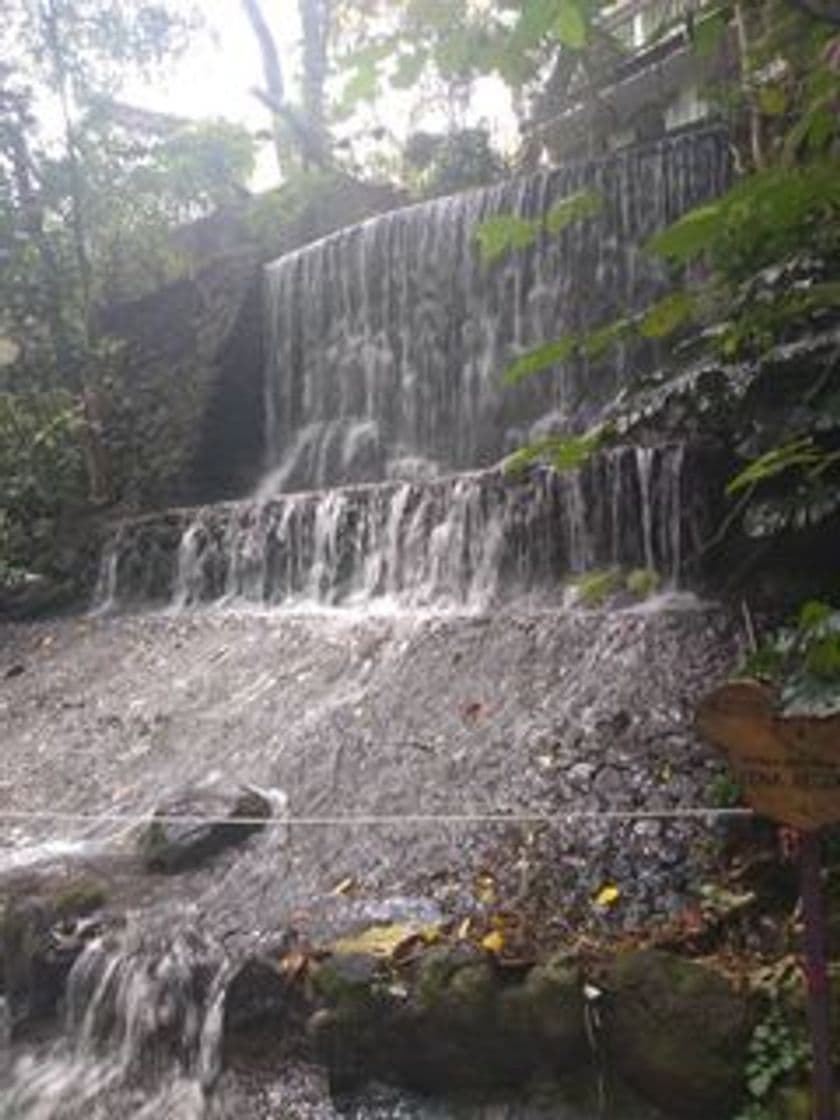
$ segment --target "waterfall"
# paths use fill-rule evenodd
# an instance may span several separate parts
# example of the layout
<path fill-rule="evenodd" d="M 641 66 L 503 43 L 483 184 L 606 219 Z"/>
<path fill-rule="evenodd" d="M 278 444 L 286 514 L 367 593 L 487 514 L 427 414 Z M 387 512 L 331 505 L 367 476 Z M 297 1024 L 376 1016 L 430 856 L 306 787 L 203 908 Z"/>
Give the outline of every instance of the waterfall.
<path fill-rule="evenodd" d="M 649 568 L 677 584 L 683 558 L 694 552 L 704 533 L 709 504 L 702 457 L 675 444 L 652 448 L 616 448 L 595 457 L 585 468 L 567 474 L 541 469 L 518 481 L 497 470 L 475 471 L 418 482 L 388 482 L 286 494 L 147 517 L 121 526 L 117 545 L 106 553 L 107 578 L 102 581 L 111 602 L 169 601 L 180 607 L 215 601 L 292 607 L 369 605 L 481 609 L 526 595 L 544 603 L 557 602 L 566 577 L 597 567 Z"/>
<path fill-rule="evenodd" d="M 529 438 L 592 423 L 631 370 L 650 369 L 658 354 L 651 341 L 626 342 L 602 359 L 580 359 L 508 389 L 500 382 L 507 363 L 535 345 L 648 304 L 668 287 L 665 270 L 642 249 L 651 234 L 724 187 L 731 172 L 725 134 L 711 129 L 398 210 L 341 231 L 271 263 L 265 272 L 265 427 L 268 455 L 265 478 L 252 499 L 190 511 L 176 510 L 123 525 L 105 550 L 97 601 L 103 607 L 125 602 L 168 602 L 180 608 L 209 601 L 324 607 L 370 604 L 477 609 L 524 596 L 552 602 L 565 577 L 603 566 L 653 569 L 673 584 L 697 546 L 708 518 L 710 488 L 694 456 L 674 447 L 612 450 L 595 458 L 585 469 L 560 476 L 537 470 L 524 482 L 510 480 L 494 464 Z M 480 261 L 475 238 L 480 221 L 499 213 L 539 219 L 559 200 L 585 189 L 598 193 L 601 212 L 488 266 Z"/>
<path fill-rule="evenodd" d="M 649 367 L 657 350 L 651 343 L 626 343 L 606 359 L 568 362 L 563 370 L 538 376 L 516 389 L 501 389 L 501 375 L 511 360 L 536 345 L 644 306 L 667 288 L 666 270 L 642 250 L 646 239 L 689 208 L 721 192 L 729 177 L 728 149 L 722 132 L 713 130 L 672 138 L 597 161 L 579 162 L 491 187 L 401 209 L 332 235 L 271 264 L 266 271 L 267 361 L 265 375 L 268 489 L 290 490 L 399 477 L 424 462 L 427 474 L 489 466 L 527 438 L 534 425 L 550 415 L 566 426 L 584 423 L 621 384 L 627 370 Z M 486 266 L 479 258 L 475 234 L 481 221 L 506 212 L 530 219 L 544 216 L 556 202 L 584 189 L 596 192 L 603 206 L 597 219 L 572 224 L 560 236 L 541 235 L 533 246 Z"/>

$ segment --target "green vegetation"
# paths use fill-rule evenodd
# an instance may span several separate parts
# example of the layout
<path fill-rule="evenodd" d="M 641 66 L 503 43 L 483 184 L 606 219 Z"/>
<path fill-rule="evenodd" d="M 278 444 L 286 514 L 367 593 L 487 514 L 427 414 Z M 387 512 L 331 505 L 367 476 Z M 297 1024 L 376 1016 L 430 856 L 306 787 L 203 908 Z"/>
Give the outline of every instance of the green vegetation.
<path fill-rule="evenodd" d="M 603 606 L 609 599 L 623 594 L 635 600 L 644 600 L 657 592 L 661 585 L 661 578 L 658 572 L 651 569 L 636 569 L 626 572 L 617 567 L 589 571 L 573 578 L 571 584 L 575 591 L 578 601 L 584 606 L 592 608 Z"/>
<path fill-rule="evenodd" d="M 781 0 L 738 6 L 741 86 L 720 92 L 740 141 L 737 181 L 723 197 L 696 209 L 650 240 L 647 249 L 670 268 L 675 290 L 646 309 L 552 341 L 519 357 L 504 374 L 508 385 L 581 356 L 596 357 L 633 334 L 668 345 L 668 361 L 656 375 L 629 384 L 615 401 L 606 421 L 594 432 L 541 441 L 513 456 L 514 466 L 544 459 L 560 469 L 573 469 L 606 442 L 656 438 L 712 438 L 733 451 L 733 472 L 726 489 L 731 505 L 725 528 L 737 528 L 753 539 L 840 522 L 840 365 L 837 361 L 837 332 L 840 327 L 840 181 L 838 170 L 840 74 L 840 41 L 836 26 Z M 547 230 L 504 215 L 481 225 L 476 234 L 485 261 L 525 247 Z M 580 219 L 597 218 L 595 205 L 576 196 L 566 201 L 567 212 Z M 718 15 L 695 39 L 695 49 L 705 52 L 710 28 L 718 35 L 725 24 Z M 594 34 L 592 5 L 579 5 L 584 36 Z"/>
<path fill-rule="evenodd" d="M 778 688 L 780 706 L 786 714 L 826 716 L 840 711 L 840 612 L 824 602 L 810 601 L 803 605 L 793 623 L 779 628 L 767 636 L 754 654 L 747 660 L 744 671 Z"/>
<path fill-rule="evenodd" d="M 108 439 L 109 398 L 120 392 L 121 350 L 98 329 L 98 309 L 104 301 L 141 294 L 181 274 L 188 264 L 171 239 L 175 227 L 236 199 L 253 167 L 253 144 L 244 129 L 224 122 L 189 123 L 178 118 L 131 109 L 116 98 L 134 77 L 155 73 L 185 50 L 195 25 L 178 10 L 140 1 L 104 6 L 91 0 L 51 0 L 41 5 L 15 4 L 0 33 L 0 589 L 19 582 L 26 571 L 66 576 L 61 555 L 61 530 L 85 511 L 113 501 L 117 491 Z"/>
<path fill-rule="evenodd" d="M 789 1014 L 779 1002 L 774 1002 L 752 1033 L 745 1072 L 748 1102 L 734 1120 L 774 1120 L 778 1115 L 773 1099 L 780 1085 L 787 1081 L 792 1081 L 806 1072 L 809 1055 L 809 1049 L 801 1026 L 797 1028 L 791 1021 Z"/>

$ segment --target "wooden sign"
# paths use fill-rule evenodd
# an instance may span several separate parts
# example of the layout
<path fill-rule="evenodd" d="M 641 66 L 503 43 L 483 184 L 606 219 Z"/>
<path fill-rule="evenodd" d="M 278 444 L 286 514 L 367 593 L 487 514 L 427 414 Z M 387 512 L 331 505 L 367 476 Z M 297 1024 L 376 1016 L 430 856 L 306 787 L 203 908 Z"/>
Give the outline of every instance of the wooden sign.
<path fill-rule="evenodd" d="M 749 805 L 758 812 L 780 823 L 801 829 L 814 830 L 840 821 L 840 713 L 825 718 L 780 716 L 775 710 L 772 690 L 754 680 L 739 680 L 724 684 L 700 701 L 696 719 L 698 728 L 705 737 L 728 753 L 731 767 Z"/>

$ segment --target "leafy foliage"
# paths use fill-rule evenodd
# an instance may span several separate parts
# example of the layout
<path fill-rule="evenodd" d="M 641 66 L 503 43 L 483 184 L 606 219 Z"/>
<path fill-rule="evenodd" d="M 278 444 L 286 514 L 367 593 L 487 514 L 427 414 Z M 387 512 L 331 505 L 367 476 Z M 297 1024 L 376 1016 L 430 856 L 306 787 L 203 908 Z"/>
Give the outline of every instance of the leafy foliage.
<path fill-rule="evenodd" d="M 777 686 L 781 710 L 786 714 L 826 716 L 840 711 L 840 611 L 821 601 L 808 601 L 802 606 L 795 622 L 772 633 L 746 663 L 745 671 Z"/>
<path fill-rule="evenodd" d="M 804 1070 L 809 1056 L 809 1048 L 803 1033 L 792 1025 L 788 1016 L 780 1005 L 775 1003 L 754 1030 L 750 1041 L 746 1072 L 746 1086 L 750 1101 L 738 1114 L 735 1120 L 769 1120 L 775 1113 L 769 1110 L 770 1100 L 779 1083 Z"/>
<path fill-rule="evenodd" d="M 519 474 L 538 463 L 549 463 L 555 470 L 562 471 L 574 470 L 585 464 L 597 448 L 605 442 L 607 431 L 602 428 L 596 428 L 580 436 L 548 435 L 516 451 L 505 460 L 504 469 L 506 473 L 514 475 Z"/>
<path fill-rule="evenodd" d="M 33 556 L 47 554 L 57 520 L 71 518 L 83 508 L 86 497 L 84 466 L 78 436 L 80 420 L 71 397 L 62 390 L 48 393 L 0 393 L 0 585 L 11 581 L 14 574 L 28 571 Z"/>
<path fill-rule="evenodd" d="M 725 492 L 735 504 L 729 524 L 738 524 L 752 538 L 807 528 L 840 516 L 840 176 L 837 172 L 840 117 L 828 109 L 840 100 L 840 40 L 830 27 L 773 0 L 744 52 L 742 110 L 753 114 L 751 166 L 720 199 L 696 208 L 650 240 L 646 248 L 673 269 L 673 290 L 646 310 L 551 340 L 516 358 L 504 375 L 510 385 L 576 357 L 596 357 L 631 334 L 668 343 L 671 361 L 659 373 L 630 382 L 607 413 L 607 434 L 615 440 L 713 436 L 734 452 L 734 473 Z M 499 216 L 477 234 L 486 260 L 531 244 L 526 221 Z M 571 219 L 591 216 L 585 208 L 570 208 Z M 545 5 L 530 18 L 547 19 Z"/>
<path fill-rule="evenodd" d="M 87 503 L 102 504 L 116 496 L 109 452 L 107 397 L 119 380 L 120 350 L 98 332 L 96 306 L 104 300 L 135 294 L 172 277 L 183 265 L 174 249 L 171 234 L 177 226 L 237 197 L 253 163 L 252 144 L 243 129 L 220 123 L 193 125 L 173 117 L 133 109 L 116 100 L 121 87 L 136 76 L 145 76 L 182 51 L 196 22 L 188 11 L 148 0 L 104 4 L 97 0 L 50 0 L 35 6 L 14 0 L 0 33 L 4 61 L 0 66 L 0 338 L 5 356 L 0 375 L 0 569 L 48 570 L 59 551 L 55 531 Z"/>
<path fill-rule="evenodd" d="M 602 208 L 602 200 L 595 191 L 582 190 L 555 204 L 543 218 L 529 219 L 510 214 L 500 214 L 484 220 L 476 228 L 475 237 L 478 244 L 481 258 L 485 264 L 492 264 L 513 251 L 526 249 L 533 245 L 542 234 L 557 235 L 574 222 L 582 221 L 596 216 Z M 548 364 L 552 364 L 561 359 L 550 359 Z M 537 364 L 532 372 L 545 366 Z"/>

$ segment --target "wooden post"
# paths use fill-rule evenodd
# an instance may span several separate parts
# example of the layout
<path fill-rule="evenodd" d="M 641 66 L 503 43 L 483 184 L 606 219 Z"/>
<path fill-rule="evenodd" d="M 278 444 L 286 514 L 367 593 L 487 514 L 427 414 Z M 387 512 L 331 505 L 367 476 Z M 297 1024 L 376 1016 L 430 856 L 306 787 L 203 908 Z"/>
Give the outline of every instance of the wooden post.
<path fill-rule="evenodd" d="M 804 952 L 807 987 L 807 1010 L 813 1057 L 813 1120 L 835 1120 L 835 1105 L 831 1053 L 830 998 L 824 914 L 822 905 L 820 875 L 820 831 L 814 830 L 801 833 L 800 866 L 800 879 L 804 921 Z"/>

